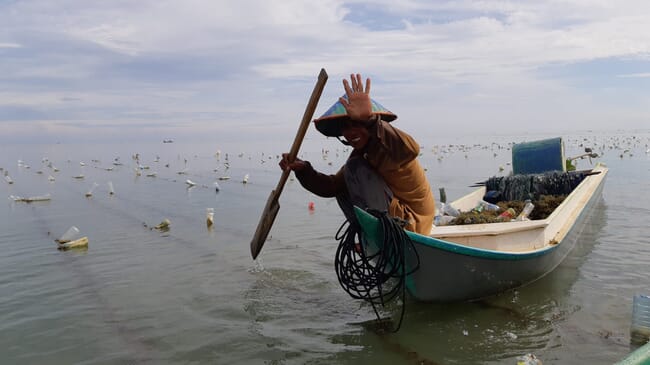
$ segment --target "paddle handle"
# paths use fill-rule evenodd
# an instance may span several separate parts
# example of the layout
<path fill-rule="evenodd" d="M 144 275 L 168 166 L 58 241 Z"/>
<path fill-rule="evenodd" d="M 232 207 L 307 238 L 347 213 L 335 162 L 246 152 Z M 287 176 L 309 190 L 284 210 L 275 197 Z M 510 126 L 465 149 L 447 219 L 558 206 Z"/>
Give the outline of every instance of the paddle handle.
<path fill-rule="evenodd" d="M 328 78 L 328 75 L 325 69 L 321 69 L 316 85 L 315 85 L 304 113 L 301 123 L 297 131 L 294 141 L 287 158 L 289 162 L 293 162 L 296 158 L 299 150 L 312 118 L 323 90 Z M 285 184 L 291 171 L 287 169 L 282 174 L 275 191 L 275 195 L 279 198 Z"/>
<path fill-rule="evenodd" d="M 287 169 L 283 172 L 276 188 L 270 194 L 257 227 L 256 231 L 250 245 L 253 259 L 258 256 L 264 244 L 279 210 L 279 197 L 291 171 Z M 289 154 L 287 159 L 291 162 L 295 161 L 299 149 L 311 121 L 312 117 L 321 95 L 328 77 L 324 69 L 321 69 L 318 79 L 310 98 Z"/>

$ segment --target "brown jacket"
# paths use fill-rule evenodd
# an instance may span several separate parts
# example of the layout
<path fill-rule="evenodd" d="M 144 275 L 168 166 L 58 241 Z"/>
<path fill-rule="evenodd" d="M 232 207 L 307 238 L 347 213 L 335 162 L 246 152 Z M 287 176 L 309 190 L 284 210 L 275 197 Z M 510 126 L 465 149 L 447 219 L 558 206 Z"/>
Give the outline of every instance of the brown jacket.
<path fill-rule="evenodd" d="M 370 129 L 370 138 L 368 144 L 363 151 L 353 151 L 351 156 L 360 155 L 380 174 L 393 193 L 393 198 L 390 204 L 389 213 L 393 216 L 410 221 L 406 229 L 422 234 L 428 235 L 431 231 L 435 209 L 435 204 L 432 192 L 423 169 L 417 159 L 420 148 L 416 141 L 409 135 L 386 122 L 379 120 Z M 313 193 L 322 197 L 334 197 L 345 191 L 343 168 L 333 175 L 327 175 L 317 172 L 309 163 L 305 169 L 295 173 L 301 185 Z"/>

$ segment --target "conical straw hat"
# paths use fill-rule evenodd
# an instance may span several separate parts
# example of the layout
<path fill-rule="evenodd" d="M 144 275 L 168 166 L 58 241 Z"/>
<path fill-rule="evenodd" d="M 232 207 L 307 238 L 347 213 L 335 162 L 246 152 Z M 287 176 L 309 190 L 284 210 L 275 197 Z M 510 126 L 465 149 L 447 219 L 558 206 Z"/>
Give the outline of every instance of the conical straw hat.
<path fill-rule="evenodd" d="M 342 136 L 342 132 L 343 122 L 349 120 L 348 116 L 344 107 L 341 102 L 337 100 L 323 115 L 316 119 L 314 121 L 316 129 L 326 136 L 333 137 Z M 397 116 L 377 102 L 371 98 L 372 111 L 376 114 L 379 114 L 382 120 L 387 122 L 391 122 L 397 118 Z M 347 95 L 343 95 L 343 98 L 347 100 Z"/>

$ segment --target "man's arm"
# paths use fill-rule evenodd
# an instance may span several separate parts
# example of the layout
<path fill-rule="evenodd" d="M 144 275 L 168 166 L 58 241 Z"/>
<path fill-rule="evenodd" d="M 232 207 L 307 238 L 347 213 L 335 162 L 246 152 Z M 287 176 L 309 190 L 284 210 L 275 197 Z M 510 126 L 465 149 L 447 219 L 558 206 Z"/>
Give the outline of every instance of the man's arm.
<path fill-rule="evenodd" d="M 367 150 L 367 157 L 373 166 L 387 166 L 389 169 L 396 168 L 415 159 L 419 154 L 420 148 L 417 142 L 408 134 L 396 128 L 387 122 L 383 121 L 377 115 L 377 121 L 369 128 L 370 138 Z"/>
<path fill-rule="evenodd" d="M 319 172 L 314 169 L 309 162 L 305 161 L 306 163 L 305 168 L 299 171 L 294 171 L 301 185 L 307 190 L 321 197 L 335 197 L 344 191 L 344 186 L 343 169 L 340 169 L 335 175 L 327 175 Z"/>
<path fill-rule="evenodd" d="M 335 175 L 327 175 L 316 171 L 309 162 L 297 158 L 291 162 L 288 161 L 288 154 L 284 153 L 279 164 L 283 171 L 288 170 L 293 171 L 301 184 L 305 189 L 321 197 L 334 197 L 344 191 L 344 186 L 343 169 L 339 170 Z"/>

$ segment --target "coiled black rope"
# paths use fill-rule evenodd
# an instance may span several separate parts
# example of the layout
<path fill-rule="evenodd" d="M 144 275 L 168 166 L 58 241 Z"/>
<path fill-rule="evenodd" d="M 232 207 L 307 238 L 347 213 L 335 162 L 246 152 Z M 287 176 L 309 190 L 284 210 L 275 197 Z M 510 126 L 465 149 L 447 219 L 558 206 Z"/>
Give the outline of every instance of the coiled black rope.
<path fill-rule="evenodd" d="M 401 326 L 404 315 L 406 303 L 406 277 L 419 269 L 420 260 L 413 243 L 406 233 L 403 228 L 406 222 L 398 218 L 390 217 L 387 213 L 369 209 L 368 212 L 378 218 L 383 239 L 383 244 L 376 249 L 363 246 L 360 227 L 346 220 L 339 229 L 335 237 L 339 242 L 335 257 L 335 268 L 340 285 L 352 298 L 365 300 L 371 304 L 378 320 L 382 321 L 376 307 L 379 303 L 384 307 L 390 302 L 399 297 L 402 303 L 399 322 L 392 332 L 397 332 Z M 411 269 L 407 271 L 407 255 L 409 265 Z"/>

